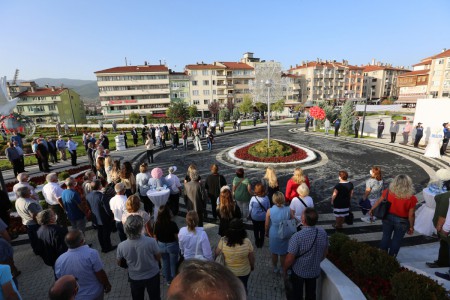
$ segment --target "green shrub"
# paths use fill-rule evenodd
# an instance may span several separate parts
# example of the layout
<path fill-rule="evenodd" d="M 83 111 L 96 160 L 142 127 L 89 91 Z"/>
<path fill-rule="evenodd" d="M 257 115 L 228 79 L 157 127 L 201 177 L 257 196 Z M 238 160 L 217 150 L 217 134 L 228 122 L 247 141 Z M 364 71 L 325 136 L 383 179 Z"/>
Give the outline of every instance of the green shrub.
<path fill-rule="evenodd" d="M 50 208 L 48 206 L 48 204 L 45 200 L 40 200 L 39 202 L 43 210 Z M 41 197 L 39 198 L 41 199 Z"/>
<path fill-rule="evenodd" d="M 388 255 L 388 253 L 379 249 L 372 247 L 365 248 L 361 248 L 356 252 L 352 252 L 350 256 L 354 270 L 360 276 L 369 278 L 377 276 L 384 279 L 389 280 L 393 275 L 399 271 L 400 265 L 397 260 L 393 257 Z"/>
<path fill-rule="evenodd" d="M 350 239 L 347 235 L 338 232 L 331 235 L 329 241 L 330 244 L 329 249 L 330 253 L 331 253 L 337 257 L 339 257 L 341 253 L 341 249 L 344 243 L 350 240 Z"/>
<path fill-rule="evenodd" d="M 391 295 L 396 299 L 421 300 L 428 299 L 432 300 L 445 299 L 450 299 L 446 294 L 446 290 L 440 285 L 435 281 L 427 277 L 408 270 L 405 270 L 394 275 L 391 280 L 391 287 L 392 285 Z"/>
<path fill-rule="evenodd" d="M 366 249 L 370 247 L 369 245 L 362 243 L 361 243 L 354 239 L 352 239 L 347 241 L 342 245 L 340 253 L 339 258 L 345 265 L 350 265 L 352 261 L 351 258 L 352 253 L 356 253 L 357 252 L 361 249 Z"/>
<path fill-rule="evenodd" d="M 252 155 L 258 157 L 281 157 L 288 156 L 292 153 L 292 149 L 290 146 L 280 142 L 273 140 L 270 141 L 270 147 L 268 150 L 268 144 L 267 139 L 265 139 L 260 142 L 249 148 L 248 152 Z"/>
<path fill-rule="evenodd" d="M 38 191 L 40 192 L 37 192 L 37 194 L 40 200 L 45 200 L 44 196 L 43 195 L 42 191 Z"/>
<path fill-rule="evenodd" d="M 69 177 L 70 177 L 70 174 L 66 171 L 64 171 L 58 174 L 58 179 L 59 181 L 63 181 Z"/>

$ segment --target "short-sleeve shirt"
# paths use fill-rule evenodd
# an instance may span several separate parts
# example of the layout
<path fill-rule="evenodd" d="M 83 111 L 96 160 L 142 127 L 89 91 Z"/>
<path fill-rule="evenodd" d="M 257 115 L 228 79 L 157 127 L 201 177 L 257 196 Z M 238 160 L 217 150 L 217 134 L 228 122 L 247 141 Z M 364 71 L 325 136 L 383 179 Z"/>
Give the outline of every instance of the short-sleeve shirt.
<path fill-rule="evenodd" d="M 251 271 L 251 267 L 250 262 L 248 257 L 249 253 L 253 252 L 253 247 L 251 241 L 247 238 L 244 239 L 242 245 L 236 244 L 232 247 L 228 246 L 227 243 L 226 238 L 219 239 L 218 248 L 222 250 L 224 254 L 227 267 L 232 271 L 234 275 L 239 276 L 244 276 L 248 275 Z"/>
<path fill-rule="evenodd" d="M 409 212 L 409 210 L 415 208 L 415 207 L 417 203 L 417 199 L 413 194 L 410 198 L 406 199 L 400 199 L 393 193 L 389 191 L 388 198 L 387 200 L 391 203 L 391 206 L 388 212 L 402 218 L 408 218 Z M 382 196 L 386 198 L 387 189 L 383 191 Z"/>
<path fill-rule="evenodd" d="M 250 201 L 249 206 L 249 211 L 251 214 L 252 219 L 256 221 L 264 221 L 266 217 L 267 210 L 268 210 L 270 206 L 270 202 L 267 196 L 262 197 L 258 196 L 253 196 Z"/>
<path fill-rule="evenodd" d="M 65 189 L 61 195 L 62 199 L 63 205 L 66 211 L 69 220 L 80 220 L 84 218 L 85 217 L 84 212 L 80 210 L 79 205 L 81 205 L 81 199 L 79 193 L 71 189 Z"/>
<path fill-rule="evenodd" d="M 238 201 L 249 202 L 251 197 L 251 196 L 248 191 L 248 186 L 250 183 L 248 179 L 247 178 L 243 178 L 235 177 L 233 180 L 233 186 L 237 186 L 236 190 L 234 192 L 234 196 L 236 201 Z"/>
<path fill-rule="evenodd" d="M 117 250 L 117 261 L 123 258 L 126 260 L 128 267 L 128 271 L 129 277 L 133 280 L 143 280 L 152 278 L 159 273 L 159 267 L 158 262 L 155 257 L 159 252 L 159 248 L 155 239 L 147 236 L 142 236 L 137 239 L 127 239 L 119 244 Z"/>
<path fill-rule="evenodd" d="M 167 185 L 171 190 L 171 194 L 179 194 L 180 192 L 179 187 L 180 189 L 181 185 L 179 178 L 176 175 L 172 174 L 170 174 L 166 176 L 165 179 Z"/>
<path fill-rule="evenodd" d="M 305 206 L 300 200 L 299 197 L 294 197 L 291 202 L 290 207 L 290 209 L 294 211 L 295 218 L 299 221 L 301 221 L 301 218 L 302 214 L 306 207 Z M 305 203 L 307 207 L 314 207 L 314 203 L 312 198 L 309 196 L 307 196 L 302 198 L 303 202 Z"/>
<path fill-rule="evenodd" d="M 58 183 L 50 182 L 44 186 L 42 192 L 44 197 L 46 201 L 49 205 L 59 205 L 58 201 L 57 199 L 61 197 L 63 190 L 59 185 Z"/>
<path fill-rule="evenodd" d="M 22 187 L 28 187 L 32 196 L 35 195 L 37 195 L 33 186 L 32 186 L 27 182 L 19 182 L 13 186 L 13 192 L 17 193 L 17 190 Z"/>
<path fill-rule="evenodd" d="M 43 210 L 42 209 L 40 205 L 35 201 L 31 199 L 19 198 L 18 198 L 15 203 L 16 210 L 19 215 L 22 219 L 22 224 L 25 225 L 35 225 L 37 224 L 35 220 L 33 220 L 33 214 L 36 214 Z"/>
<path fill-rule="evenodd" d="M 113 212 L 115 221 L 120 222 L 122 221 L 122 216 L 123 214 L 126 210 L 126 203 L 127 197 L 124 195 L 117 195 L 112 198 L 111 199 L 109 203 L 110 204 L 110 208 Z"/>
<path fill-rule="evenodd" d="M 70 249 L 58 258 L 55 264 L 55 274 L 57 278 L 59 278 L 65 275 L 72 275 L 78 279 L 78 283 L 80 287 L 75 299 L 77 300 L 88 299 L 96 299 L 103 294 L 103 285 L 100 283 L 95 274 L 103 269 L 103 265 L 97 250 L 93 249 L 86 245 L 84 245 L 77 248 Z"/>
<path fill-rule="evenodd" d="M 295 256 L 302 255 L 297 259 L 296 259 L 292 267 L 293 270 L 296 275 L 303 278 L 315 278 L 319 277 L 321 272 L 320 263 L 323 259 L 326 250 L 328 246 L 328 236 L 324 229 L 315 227 L 308 227 L 303 228 L 302 230 L 294 234 L 289 241 L 288 252 L 289 253 Z M 317 231 L 317 237 L 315 240 L 316 234 Z"/>
<path fill-rule="evenodd" d="M 12 278 L 11 270 L 9 265 L 0 265 L 0 285 L 2 286 L 10 282 L 12 286 L 18 297 L 18 299 L 22 299 Z M 0 290 L 0 299 L 5 299 L 5 298 L 1 289 Z"/>
<path fill-rule="evenodd" d="M 333 204 L 334 208 L 348 208 L 350 207 L 351 193 L 352 189 L 353 191 L 353 184 L 350 182 L 346 182 L 344 183 L 339 183 L 334 187 L 338 192 Z"/>
<path fill-rule="evenodd" d="M 370 192 L 368 196 L 369 199 L 379 199 L 381 196 L 382 191 L 383 187 L 383 180 L 381 180 L 379 181 L 374 178 L 371 178 L 366 181 L 366 190 L 370 188 Z"/>
<path fill-rule="evenodd" d="M 171 243 L 177 241 L 176 236 L 180 230 L 175 222 L 171 221 L 168 226 L 159 226 L 158 222 L 154 226 L 154 231 L 155 235 L 158 240 L 159 241 L 163 243 Z"/>

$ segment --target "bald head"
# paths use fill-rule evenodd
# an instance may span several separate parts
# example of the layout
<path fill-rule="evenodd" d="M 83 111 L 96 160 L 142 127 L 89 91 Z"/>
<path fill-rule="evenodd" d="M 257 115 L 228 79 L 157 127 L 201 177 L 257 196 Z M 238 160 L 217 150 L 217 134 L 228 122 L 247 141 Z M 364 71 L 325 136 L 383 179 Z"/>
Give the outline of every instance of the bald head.
<path fill-rule="evenodd" d="M 52 300 L 70 300 L 75 299 L 75 295 L 77 294 L 78 290 L 78 285 L 76 279 L 73 275 L 64 275 L 57 280 L 50 289 L 49 292 L 49 299 Z"/>
<path fill-rule="evenodd" d="M 167 300 L 186 300 L 190 299 L 203 300 L 243 300 L 247 298 L 244 286 L 240 280 L 227 268 L 215 262 L 194 260 L 186 260 L 181 266 L 180 272 L 173 280 L 168 290 Z"/>
<path fill-rule="evenodd" d="M 65 238 L 65 242 L 69 249 L 74 249 L 84 245 L 84 236 L 83 234 L 80 230 L 76 229 L 70 229 Z"/>

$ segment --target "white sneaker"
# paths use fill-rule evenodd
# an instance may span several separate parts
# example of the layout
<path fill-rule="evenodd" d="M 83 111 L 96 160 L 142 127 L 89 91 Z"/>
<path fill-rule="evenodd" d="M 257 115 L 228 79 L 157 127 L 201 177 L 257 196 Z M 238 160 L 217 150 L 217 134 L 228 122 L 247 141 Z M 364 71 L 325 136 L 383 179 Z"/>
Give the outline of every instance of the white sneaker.
<path fill-rule="evenodd" d="M 371 220 L 370 216 L 365 216 L 367 217 L 361 217 L 361 219 L 362 221 L 367 223 L 369 224 L 373 223 L 373 220 Z"/>

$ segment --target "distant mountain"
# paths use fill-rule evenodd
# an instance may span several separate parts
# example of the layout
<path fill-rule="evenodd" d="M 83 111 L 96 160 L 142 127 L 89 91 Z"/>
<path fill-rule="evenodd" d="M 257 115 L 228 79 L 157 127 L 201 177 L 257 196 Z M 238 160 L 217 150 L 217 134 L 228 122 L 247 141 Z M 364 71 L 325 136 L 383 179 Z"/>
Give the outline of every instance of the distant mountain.
<path fill-rule="evenodd" d="M 84 80 L 61 78 L 39 78 L 31 81 L 35 81 L 38 85 L 42 87 L 46 85 L 59 87 L 62 83 L 66 87 L 70 88 L 77 92 L 80 96 L 83 101 L 88 102 L 96 102 L 99 100 L 98 89 L 97 84 L 95 80 Z"/>

